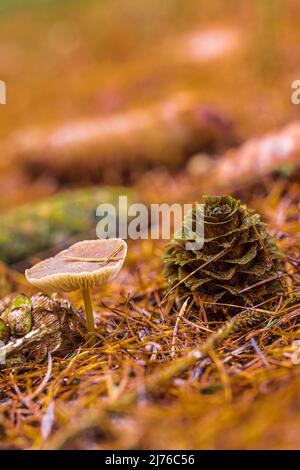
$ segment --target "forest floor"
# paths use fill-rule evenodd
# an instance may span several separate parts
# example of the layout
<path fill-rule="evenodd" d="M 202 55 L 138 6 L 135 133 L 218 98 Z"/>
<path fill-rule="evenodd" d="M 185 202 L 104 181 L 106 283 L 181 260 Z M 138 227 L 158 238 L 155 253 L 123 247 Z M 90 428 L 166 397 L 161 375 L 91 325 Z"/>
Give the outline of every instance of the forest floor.
<path fill-rule="evenodd" d="M 162 254 L 166 240 L 128 240 L 128 254 L 124 267 L 115 281 L 92 292 L 99 341 L 92 346 L 83 341 L 63 355 L 50 354 L 43 363 L 32 361 L 0 369 L 0 449 L 291 449 L 300 447 L 300 379 L 296 341 L 300 341 L 300 310 L 297 303 L 285 309 L 285 296 L 277 298 L 274 316 L 257 328 L 234 336 L 206 357 L 197 356 L 201 346 L 222 323 L 210 321 L 187 309 L 183 312 L 173 296 L 161 303 L 168 286 L 163 274 Z M 86 117 L 104 116 L 147 107 L 183 92 L 192 93 L 201 103 L 208 104 L 232 122 L 235 136 L 233 148 L 297 119 L 298 108 L 290 103 L 291 83 L 295 78 L 294 46 L 300 33 L 296 19 L 299 5 L 291 0 L 286 8 L 279 0 L 272 11 L 266 11 L 256 3 L 226 1 L 226 16 L 220 1 L 204 2 L 188 0 L 183 10 L 179 1 L 166 1 L 158 13 L 158 2 L 111 2 L 107 10 L 97 2 L 90 0 L 43 6 L 33 1 L 30 8 L 4 8 L 0 21 L 0 47 L 4 77 L 8 84 L 13 103 L 0 113 L 0 135 L 8 152 L 0 166 L 2 224 L 9 213 L 26 202 L 35 204 L 50 195 L 89 186 L 88 176 L 68 180 L 24 167 L 23 155 L 7 142 L 16 131 L 26 133 L 29 128 L 43 129 Z M 200 172 L 197 177 L 186 162 L 174 173 L 169 167 L 144 169 L 129 184 L 134 200 L 146 202 L 199 202 L 204 194 L 231 194 L 260 213 L 285 256 L 284 268 L 287 284 L 285 295 L 297 300 L 299 294 L 300 194 L 298 151 L 289 168 L 268 168 L 259 174 L 243 168 L 242 159 L 236 175 L 221 181 Z M 30 296 L 38 293 L 26 280 L 23 269 L 2 262 L 0 269 L 0 292 L 2 300 L 22 292 Z M 80 294 L 72 293 L 63 295 L 76 309 L 81 307 Z M 227 142 L 209 164 L 218 165 L 231 143 Z M 40 260 L 40 250 L 29 252 L 24 265 Z M 11 226 L 8 244 L 19 243 Z M 281 18 L 276 32 L 272 26 L 275 18 Z M 136 167 L 134 157 L 125 164 Z M 129 186 L 126 178 L 120 177 L 120 183 Z M 87 161 L 83 146 L 82 161 Z M 111 184 L 108 176 L 102 183 Z M 71 161 L 69 174 L 74 174 Z"/>

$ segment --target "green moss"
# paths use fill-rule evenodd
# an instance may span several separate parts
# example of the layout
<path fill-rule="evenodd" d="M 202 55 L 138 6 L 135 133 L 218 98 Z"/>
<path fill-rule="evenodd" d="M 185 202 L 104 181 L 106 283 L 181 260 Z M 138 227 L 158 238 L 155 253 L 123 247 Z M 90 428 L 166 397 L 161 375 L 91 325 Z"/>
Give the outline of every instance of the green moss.
<path fill-rule="evenodd" d="M 112 203 L 118 210 L 118 198 L 120 194 L 129 196 L 129 204 L 134 201 L 132 193 L 129 189 L 114 187 L 103 187 L 64 192 L 36 203 L 24 206 L 1 214 L 0 221 L 0 260 L 9 264 L 17 262 L 57 245 L 66 242 L 69 237 L 84 234 L 90 234 L 96 238 L 96 209 L 99 204 L 106 203 Z"/>
<path fill-rule="evenodd" d="M 0 321 L 0 341 L 2 342 L 6 342 L 9 338 L 10 335 L 8 326 L 6 324 L 1 318 Z"/>

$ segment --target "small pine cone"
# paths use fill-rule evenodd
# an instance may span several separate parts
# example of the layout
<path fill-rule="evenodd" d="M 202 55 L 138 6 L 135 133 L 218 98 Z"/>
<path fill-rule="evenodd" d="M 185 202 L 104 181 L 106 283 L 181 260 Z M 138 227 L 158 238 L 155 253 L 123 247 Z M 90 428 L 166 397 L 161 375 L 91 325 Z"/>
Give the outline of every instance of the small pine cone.
<path fill-rule="evenodd" d="M 198 309 L 204 301 L 206 310 L 218 318 L 225 314 L 234 315 L 237 309 L 219 304 L 227 304 L 241 306 L 251 306 L 259 304 L 273 296 L 277 291 L 282 291 L 282 284 L 278 277 L 277 273 L 280 266 L 281 255 L 277 248 L 275 240 L 269 235 L 259 215 L 232 197 L 228 196 L 205 197 L 204 214 L 204 244 L 200 250 L 186 250 L 186 241 L 192 241 L 186 237 L 184 227 L 187 220 L 192 218 L 192 224 L 196 221 L 197 208 L 194 208 L 184 221 L 183 227 L 178 240 L 178 235 L 166 246 L 163 256 L 165 266 L 164 273 L 168 279 L 171 287 L 177 286 L 175 290 L 182 301 L 189 297 L 194 300 L 194 306 Z"/>
<path fill-rule="evenodd" d="M 9 355 L 8 359 L 12 359 L 21 352 L 26 356 L 38 362 L 42 361 L 46 357 L 49 352 L 55 352 L 64 355 L 78 345 L 86 333 L 85 327 L 81 319 L 68 302 L 64 301 L 55 300 L 43 294 L 34 295 L 31 299 L 22 294 L 15 297 L 0 314 L 0 340 L 7 345 L 6 349 Z"/>
<path fill-rule="evenodd" d="M 53 352 L 58 351 L 61 353 L 68 351 L 78 344 L 80 334 L 83 330 L 78 317 L 70 305 L 66 305 L 43 294 L 39 294 L 31 297 L 32 307 L 33 329 L 47 329 L 47 334 L 43 340 L 38 342 L 31 347 L 29 351 L 29 357 L 34 358 L 37 362 L 41 361 L 46 357 L 48 352 Z"/>

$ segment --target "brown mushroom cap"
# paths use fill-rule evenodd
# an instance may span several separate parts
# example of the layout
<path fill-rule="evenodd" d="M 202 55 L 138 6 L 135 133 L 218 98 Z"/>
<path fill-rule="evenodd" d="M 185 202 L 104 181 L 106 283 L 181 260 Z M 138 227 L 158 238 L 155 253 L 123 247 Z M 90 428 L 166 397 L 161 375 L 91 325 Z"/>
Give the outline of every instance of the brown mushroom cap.
<path fill-rule="evenodd" d="M 90 240 L 79 242 L 66 249 L 59 253 L 54 257 L 44 260 L 25 272 L 26 277 L 29 282 L 38 288 L 45 291 L 62 292 L 68 292 L 96 287 L 115 278 L 121 269 L 127 253 L 127 246 L 126 242 L 118 238 L 103 240 Z"/>

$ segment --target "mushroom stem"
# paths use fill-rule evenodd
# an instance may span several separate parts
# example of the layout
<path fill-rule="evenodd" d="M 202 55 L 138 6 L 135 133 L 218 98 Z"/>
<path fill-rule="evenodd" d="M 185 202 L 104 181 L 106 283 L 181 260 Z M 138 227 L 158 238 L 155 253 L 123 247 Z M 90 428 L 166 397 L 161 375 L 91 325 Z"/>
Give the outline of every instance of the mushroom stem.
<path fill-rule="evenodd" d="M 93 312 L 91 300 L 90 291 L 88 288 L 82 290 L 82 296 L 84 301 L 86 317 L 87 321 L 87 330 L 90 332 L 95 332 L 95 328 Z"/>

